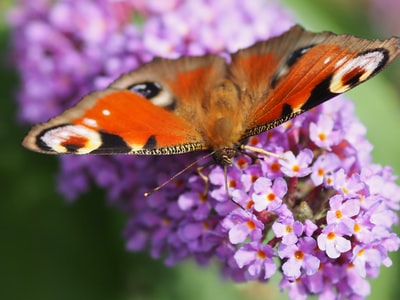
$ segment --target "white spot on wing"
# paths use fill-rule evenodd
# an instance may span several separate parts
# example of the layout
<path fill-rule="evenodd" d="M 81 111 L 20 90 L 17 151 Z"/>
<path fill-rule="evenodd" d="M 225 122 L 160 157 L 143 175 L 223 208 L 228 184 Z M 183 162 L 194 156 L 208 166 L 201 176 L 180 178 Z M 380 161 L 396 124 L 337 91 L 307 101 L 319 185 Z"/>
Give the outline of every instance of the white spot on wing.
<path fill-rule="evenodd" d="M 88 118 L 84 118 L 83 121 L 84 124 L 89 126 L 90 127 L 97 127 L 98 125 L 96 120 Z"/>
<path fill-rule="evenodd" d="M 107 116 L 111 115 L 111 112 L 109 110 L 105 109 L 103 109 L 102 112 L 103 115 Z"/>
<path fill-rule="evenodd" d="M 324 64 L 328 64 L 331 60 L 331 57 L 327 57 L 324 61 Z"/>
<path fill-rule="evenodd" d="M 338 61 L 335 65 L 336 68 L 340 67 L 348 58 L 348 56 L 346 56 L 344 57 Z"/>

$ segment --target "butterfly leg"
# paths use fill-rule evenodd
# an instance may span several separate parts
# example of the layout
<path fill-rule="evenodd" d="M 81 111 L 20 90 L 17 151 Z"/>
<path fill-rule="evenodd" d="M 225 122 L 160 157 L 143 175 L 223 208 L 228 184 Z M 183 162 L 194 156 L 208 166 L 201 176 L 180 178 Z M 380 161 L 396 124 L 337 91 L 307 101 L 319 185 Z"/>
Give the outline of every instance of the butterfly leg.
<path fill-rule="evenodd" d="M 209 180 L 208 176 L 203 173 L 202 170 L 212 164 L 214 164 L 212 162 L 198 167 L 197 170 L 198 175 L 202 178 L 205 184 L 205 187 L 203 192 L 202 197 L 207 197 L 207 196 L 209 189 Z M 230 194 L 228 186 L 228 179 L 227 170 L 227 166 L 224 166 L 224 183 L 226 191 L 226 194 L 229 200 L 239 207 L 244 210 L 246 210 L 240 203 L 236 202 Z"/>
<path fill-rule="evenodd" d="M 205 186 L 204 185 L 204 189 L 202 193 L 202 197 L 206 198 L 209 190 L 209 177 L 202 172 L 204 169 L 212 164 L 213 163 L 209 162 L 196 168 L 196 170 L 199 176 L 204 182 Z"/>

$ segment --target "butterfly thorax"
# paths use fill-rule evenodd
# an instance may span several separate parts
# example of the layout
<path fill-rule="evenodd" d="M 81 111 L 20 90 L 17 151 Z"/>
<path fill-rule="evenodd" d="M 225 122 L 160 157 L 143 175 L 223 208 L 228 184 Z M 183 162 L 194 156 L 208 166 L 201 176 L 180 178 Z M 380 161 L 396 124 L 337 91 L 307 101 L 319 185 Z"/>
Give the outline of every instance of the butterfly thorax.
<path fill-rule="evenodd" d="M 238 142 L 242 136 L 245 129 L 243 119 L 244 115 L 241 111 L 241 103 L 238 90 L 232 81 L 224 79 L 210 93 L 203 103 L 202 108 L 203 112 L 201 121 L 202 127 L 202 134 L 207 146 L 215 151 L 216 151 L 216 160 L 221 163 L 229 161 L 233 156 Z"/>

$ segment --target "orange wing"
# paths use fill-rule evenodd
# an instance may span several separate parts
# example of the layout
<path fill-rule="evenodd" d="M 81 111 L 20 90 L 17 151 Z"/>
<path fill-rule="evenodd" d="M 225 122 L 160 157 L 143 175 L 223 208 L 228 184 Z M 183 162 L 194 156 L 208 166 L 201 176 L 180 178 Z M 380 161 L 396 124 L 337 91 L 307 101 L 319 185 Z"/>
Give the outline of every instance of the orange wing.
<path fill-rule="evenodd" d="M 320 104 L 337 95 L 345 92 L 372 77 L 400 54 L 399 38 L 392 38 L 385 41 L 360 39 L 349 35 L 338 35 L 328 32 L 316 34 L 304 31 L 300 26 L 294 26 L 291 30 L 278 37 L 256 44 L 249 48 L 239 51 L 232 55 L 232 62 L 230 72 L 233 81 L 245 92 L 243 97 L 247 98 L 251 105 L 249 112 L 247 128 L 243 138 L 259 133 L 272 128 L 315 106 Z"/>
<path fill-rule="evenodd" d="M 164 154 L 186 152 L 203 148 L 202 139 L 198 132 L 192 129 L 191 124 L 163 108 L 156 106 L 140 95 L 124 90 L 106 89 L 106 90 L 89 94 L 76 106 L 45 123 L 37 125 L 30 131 L 23 143 L 26 147 L 36 151 L 55 154 L 62 153 L 82 154 L 91 153 L 101 154 L 118 153 L 147 154 Z"/>
<path fill-rule="evenodd" d="M 85 97 L 74 107 L 45 123 L 39 124 L 32 128 L 23 142 L 24 146 L 35 151 L 53 154 L 63 153 L 78 154 L 94 153 L 99 154 L 124 153 L 135 154 L 171 154 L 188 152 L 207 148 L 202 135 L 196 125 L 196 107 L 201 105 L 203 97 L 212 86 L 212 79 L 219 80 L 223 77 L 225 70 L 225 60 L 215 56 L 182 58 L 177 60 L 157 59 L 128 74 L 123 75 L 113 83 L 105 90 L 92 93 Z"/>

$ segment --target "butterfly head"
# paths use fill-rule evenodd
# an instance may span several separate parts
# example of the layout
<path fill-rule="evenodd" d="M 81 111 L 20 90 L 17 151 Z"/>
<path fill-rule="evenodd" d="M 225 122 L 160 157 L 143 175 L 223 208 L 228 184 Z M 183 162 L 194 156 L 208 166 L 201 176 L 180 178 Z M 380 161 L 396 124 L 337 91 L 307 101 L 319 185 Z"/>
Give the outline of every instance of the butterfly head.
<path fill-rule="evenodd" d="M 213 154 L 213 158 L 216 164 L 223 166 L 231 166 L 232 164 L 232 159 L 239 154 L 239 146 L 233 148 L 227 147 L 221 149 L 215 150 Z"/>

